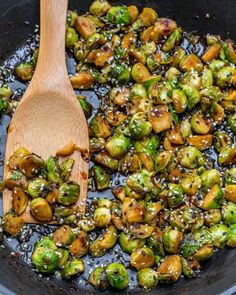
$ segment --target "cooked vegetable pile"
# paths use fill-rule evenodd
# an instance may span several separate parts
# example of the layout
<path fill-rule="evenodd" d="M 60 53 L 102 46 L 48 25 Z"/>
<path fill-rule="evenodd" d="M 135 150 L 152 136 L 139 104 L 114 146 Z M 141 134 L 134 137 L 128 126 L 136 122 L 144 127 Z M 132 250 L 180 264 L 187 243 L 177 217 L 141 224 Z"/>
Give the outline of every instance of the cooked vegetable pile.
<path fill-rule="evenodd" d="M 50 220 L 57 215 L 59 223 L 64 223 L 51 235 L 42 237 L 35 245 L 32 261 L 37 270 L 43 273 L 51 273 L 58 269 L 63 278 L 69 278 L 84 271 L 85 267 L 81 258 L 88 253 L 92 257 L 101 257 L 118 242 L 123 251 L 130 255 L 130 268 L 137 270 L 138 285 L 146 289 L 152 288 L 158 283 L 174 283 L 183 275 L 188 278 L 196 277 L 201 268 L 201 263 L 211 257 L 217 249 L 236 246 L 236 88 L 236 50 L 232 40 L 223 40 L 218 36 L 208 34 L 203 38 L 195 34 L 187 34 L 171 19 L 158 17 L 158 13 L 151 8 L 144 8 L 140 14 L 136 6 L 112 6 L 105 0 L 95 0 L 86 15 L 79 15 L 74 11 L 68 11 L 66 43 L 69 55 L 75 57 L 77 73 L 70 78 L 75 90 L 92 89 L 102 84 L 110 90 L 101 98 L 98 110 L 94 111 L 84 96 L 77 95 L 89 123 L 91 168 L 89 178 L 89 190 L 101 192 L 111 187 L 112 193 L 109 198 L 99 198 L 90 204 L 84 217 L 78 217 L 70 206 L 78 199 L 79 187 L 68 180 L 72 164 L 58 163 L 58 159 L 52 156 L 45 162 L 38 156 L 30 154 L 27 150 L 16 151 L 8 163 L 12 169 L 11 176 L 3 184 L 13 190 L 13 213 L 5 217 L 5 230 L 12 234 L 17 234 L 22 224 L 21 216 L 28 199 L 32 198 L 31 211 L 34 217 L 42 221 Z M 104 289 L 111 287 L 121 290 L 129 286 L 129 277 L 126 267 L 118 261 L 105 266 L 100 266 L 92 270 L 88 280 L 95 288 Z M 22 81 L 30 81 L 37 61 L 37 50 L 29 62 L 19 64 L 14 71 Z M 7 109 L 12 94 L 9 87 L 3 86 L 0 90 L 2 109 Z M 27 181 L 32 176 L 28 166 L 36 162 L 36 170 L 43 168 L 37 178 Z M 120 185 L 113 180 L 122 175 Z M 20 156 L 19 167 L 14 165 Z"/>

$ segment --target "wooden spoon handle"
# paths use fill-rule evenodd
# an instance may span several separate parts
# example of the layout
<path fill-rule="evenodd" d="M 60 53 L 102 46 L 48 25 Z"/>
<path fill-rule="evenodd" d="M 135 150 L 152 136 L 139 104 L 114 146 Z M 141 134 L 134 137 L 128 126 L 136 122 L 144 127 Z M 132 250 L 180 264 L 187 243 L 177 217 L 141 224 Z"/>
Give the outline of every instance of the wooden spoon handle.
<path fill-rule="evenodd" d="M 44 90 L 50 89 L 50 91 L 54 87 L 61 87 L 69 83 L 69 80 L 66 67 L 65 56 L 65 43 L 66 21 L 66 17 L 68 4 L 68 0 L 40 0 L 40 44 L 39 55 L 37 65 L 31 84 L 35 86 L 35 83 L 40 85 Z"/>

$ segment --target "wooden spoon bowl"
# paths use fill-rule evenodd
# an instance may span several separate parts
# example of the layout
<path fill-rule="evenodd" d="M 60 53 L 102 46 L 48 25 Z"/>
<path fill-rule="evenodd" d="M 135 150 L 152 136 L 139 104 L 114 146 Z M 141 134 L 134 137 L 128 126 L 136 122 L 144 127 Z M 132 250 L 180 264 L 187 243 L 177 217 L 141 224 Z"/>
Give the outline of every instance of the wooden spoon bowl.
<path fill-rule="evenodd" d="M 87 150 L 89 149 L 87 123 L 79 102 L 74 92 L 69 79 L 66 67 L 65 56 L 65 39 L 66 17 L 68 0 L 41 0 L 40 9 L 40 43 L 39 56 L 36 69 L 33 78 L 12 118 L 8 131 L 5 155 L 4 176 L 6 178 L 9 170 L 7 165 L 9 158 L 17 148 L 22 146 L 43 158 L 47 158 L 51 155 L 55 155 L 57 150 L 65 146 L 72 141 L 81 148 Z M 72 172 L 71 179 L 79 183 L 81 188 L 80 197 L 78 204 L 78 211 L 84 212 L 86 203 L 87 187 L 88 163 L 84 160 L 79 152 L 75 152 L 71 157 L 76 161 Z M 12 207 L 11 191 L 5 190 L 3 194 L 3 207 L 4 213 L 8 212 Z M 29 214 L 29 207 L 22 216 L 25 222 L 32 223 L 39 223 Z"/>

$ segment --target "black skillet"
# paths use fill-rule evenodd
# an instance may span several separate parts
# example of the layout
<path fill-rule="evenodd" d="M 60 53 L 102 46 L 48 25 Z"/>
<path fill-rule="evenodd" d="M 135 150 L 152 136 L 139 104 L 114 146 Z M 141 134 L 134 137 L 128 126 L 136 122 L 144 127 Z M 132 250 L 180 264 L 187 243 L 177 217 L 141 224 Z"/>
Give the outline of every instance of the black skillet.
<path fill-rule="evenodd" d="M 25 253 L 30 252 L 26 242 L 20 245 L 14 240 L 8 241 L 6 238 L 3 243 L 4 247 L 0 245 L 0 283 L 7 288 L 0 287 L 0 294 L 11 294 L 10 290 L 18 294 L 28 295 L 51 294 L 100 294 L 100 292 L 91 288 L 85 281 L 83 276 L 74 281 L 63 281 L 54 277 L 41 277 L 32 271 L 28 257 Z M 153 0 L 155 1 L 147 0 L 123 0 L 112 3 L 136 4 L 141 8 L 147 6 L 152 7 L 158 11 L 159 15 L 172 17 L 187 31 L 198 31 L 204 34 L 209 33 L 219 34 L 226 38 L 227 36 L 236 41 L 236 0 Z M 203 270 L 198 278 L 191 280 L 181 279 L 179 283 L 171 286 L 161 286 L 149 292 L 145 292 L 134 287 L 121 293 L 124 294 L 184 294 L 199 295 L 205 294 L 209 295 L 222 294 L 236 294 L 236 250 L 227 250 L 216 253 L 211 260 L 204 265 Z M 34 32 L 35 24 L 39 24 L 39 0 L 0 0 L 0 65 L 19 49 L 24 43 L 28 36 Z M 9 122 L 9 117 L 5 116 L 1 119 L 0 126 L 0 178 L 2 175 L 2 165 L 4 157 L 4 152 L 6 129 Z M 80 12 L 86 12 L 91 1 L 89 0 L 70 0 L 70 9 L 76 9 Z M 14 64 L 21 57 L 22 53 L 27 52 L 28 47 L 24 45 L 24 50 L 18 50 L 16 55 L 8 62 Z M 114 250 L 99 263 L 106 263 L 115 259 Z M 91 102 L 96 105 L 96 96 L 92 93 L 86 92 Z M 20 89 L 26 87 L 18 83 L 13 84 L 13 89 L 17 90 L 20 96 Z M 33 237 L 37 237 L 37 232 L 41 231 L 41 228 L 35 227 Z M 101 294 L 119 293 L 114 291 L 108 291 Z M 135 276 L 130 276 L 134 280 L 130 282 L 135 286 Z M 86 262 L 87 269 L 95 267 L 87 264 L 88 260 Z M 121 260 L 127 264 L 126 257 L 122 257 Z M 23 255 L 24 262 L 18 257 Z M 17 251 L 20 249 L 24 251 Z"/>

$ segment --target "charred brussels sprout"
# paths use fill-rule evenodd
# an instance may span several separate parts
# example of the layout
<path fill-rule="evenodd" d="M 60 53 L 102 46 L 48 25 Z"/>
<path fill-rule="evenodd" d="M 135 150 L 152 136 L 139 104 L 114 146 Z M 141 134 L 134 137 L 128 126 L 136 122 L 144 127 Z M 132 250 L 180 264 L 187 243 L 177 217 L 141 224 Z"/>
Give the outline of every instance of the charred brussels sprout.
<path fill-rule="evenodd" d="M 172 283 L 176 282 L 179 278 L 182 272 L 182 268 L 181 259 L 179 255 L 170 255 L 172 256 L 168 256 L 161 264 L 157 270 L 158 278 L 159 281 L 163 283 Z"/>
<path fill-rule="evenodd" d="M 142 172 L 135 173 L 127 177 L 126 182 L 127 186 L 131 189 L 138 192 L 143 193 L 151 192 L 153 190 L 154 186 L 153 182 L 152 182 L 150 177 L 151 175 L 148 171 L 144 170 L 140 171 Z"/>
<path fill-rule="evenodd" d="M 53 239 L 57 246 L 62 247 L 64 247 L 70 244 L 73 240 L 75 236 L 71 228 L 67 225 L 63 225 L 63 226 L 57 229 L 53 234 Z"/>
<path fill-rule="evenodd" d="M 88 253 L 89 247 L 89 238 L 87 233 L 81 230 L 77 230 L 76 237 L 73 241 L 69 247 L 70 253 L 78 258 L 83 256 Z"/>
<path fill-rule="evenodd" d="M 109 283 L 106 275 L 105 268 L 103 267 L 98 267 L 94 269 L 89 276 L 88 281 L 88 282 L 96 288 L 103 290 L 107 289 L 109 287 Z"/>
<path fill-rule="evenodd" d="M 157 272 L 150 268 L 145 268 L 138 271 L 137 276 L 138 282 L 141 287 L 145 289 L 149 289 L 155 287 L 158 281 L 158 277 Z"/>
<path fill-rule="evenodd" d="M 152 130 L 152 126 L 150 122 L 146 119 L 146 117 L 144 113 L 135 113 L 130 121 L 129 126 L 130 134 L 133 139 L 141 140 L 142 139 L 150 134 Z"/>
<path fill-rule="evenodd" d="M 27 155 L 22 158 L 21 159 L 19 163 L 19 168 L 22 173 L 28 178 L 32 178 L 35 176 L 39 175 L 41 171 L 45 166 L 45 162 L 39 157 L 37 155 L 31 154 L 29 155 Z"/>
<path fill-rule="evenodd" d="M 197 167 L 204 163 L 202 155 L 200 151 L 195 147 L 183 147 L 178 153 L 178 159 L 181 166 L 183 167 L 192 169 Z"/>
<path fill-rule="evenodd" d="M 123 251 L 129 254 L 131 254 L 134 249 L 140 248 L 144 246 L 146 241 L 145 239 L 141 239 L 133 237 L 132 236 L 132 235 L 122 232 L 120 235 L 119 239 L 119 243 Z"/>
<path fill-rule="evenodd" d="M 105 138 L 109 137 L 111 134 L 110 126 L 109 125 L 106 121 L 100 114 L 96 114 L 91 121 L 90 126 L 92 132 L 96 137 Z"/>
<path fill-rule="evenodd" d="M 16 215 L 20 215 L 25 211 L 28 204 L 28 196 L 24 190 L 18 187 L 16 187 L 13 189 L 12 196 L 12 207 Z"/>
<path fill-rule="evenodd" d="M 107 14 L 108 21 L 114 24 L 129 24 L 131 21 L 130 13 L 129 12 L 127 8 L 128 7 L 122 6 L 117 6 L 110 8 Z"/>
<path fill-rule="evenodd" d="M 24 81 L 28 81 L 31 80 L 31 79 L 33 75 L 33 69 L 34 71 L 32 63 L 28 63 L 30 62 L 26 63 L 22 63 L 18 65 L 15 69 L 15 72 L 18 77 L 22 80 Z"/>
<path fill-rule="evenodd" d="M 105 148 L 109 153 L 112 157 L 119 159 L 125 154 L 129 151 L 130 145 L 130 140 L 122 134 L 115 134 L 109 139 L 105 145 Z"/>
<path fill-rule="evenodd" d="M 144 247 L 140 248 L 134 249 L 131 255 L 131 265 L 138 270 L 149 267 L 151 267 L 154 265 L 155 261 L 154 254 L 152 250 L 150 248 L 146 247 Z"/>
<path fill-rule="evenodd" d="M 78 274 L 84 272 L 85 268 L 83 261 L 81 259 L 73 258 L 73 259 L 65 264 L 61 272 L 61 276 L 64 278 L 70 278 L 70 277 Z"/>
<path fill-rule="evenodd" d="M 36 178 L 36 179 L 29 182 L 28 191 L 29 195 L 33 198 L 44 197 L 50 191 L 48 182 L 44 179 L 40 178 Z"/>
<path fill-rule="evenodd" d="M 178 254 L 180 251 L 180 244 L 183 238 L 183 233 L 177 230 L 172 229 L 165 231 L 163 238 L 163 243 L 166 251 L 172 254 Z"/>
<path fill-rule="evenodd" d="M 92 34 L 96 32 L 96 27 L 94 23 L 90 18 L 83 16 L 78 16 L 75 20 L 75 27 L 77 31 L 84 39 L 88 39 Z"/>
<path fill-rule="evenodd" d="M 59 191 L 58 198 L 58 202 L 63 205 L 70 205 L 75 203 L 78 201 L 80 194 L 80 186 L 76 182 L 70 181 L 60 186 Z"/>
<path fill-rule="evenodd" d="M 212 226 L 211 226 L 209 230 L 210 233 L 212 238 L 213 245 L 218 248 L 224 248 L 226 243 L 227 237 L 228 227 L 226 225 L 222 224 L 216 224 Z"/>
<path fill-rule="evenodd" d="M 222 211 L 222 216 L 225 223 L 229 225 L 231 224 L 235 224 L 236 222 L 236 204 L 232 202 L 227 202 L 224 206 L 223 204 Z"/>
<path fill-rule="evenodd" d="M 107 278 L 111 286 L 119 290 L 125 289 L 128 285 L 129 284 L 129 280 L 127 271 L 123 264 L 119 263 L 110 263 L 106 268 L 106 270 Z"/>
<path fill-rule="evenodd" d="M 30 204 L 30 211 L 33 217 L 38 220 L 43 222 L 47 221 L 50 221 L 52 218 L 52 210 L 50 206 L 46 200 L 42 198 L 36 198 L 32 200 Z"/>
<path fill-rule="evenodd" d="M 99 207 L 95 210 L 94 214 L 94 218 L 93 216 L 96 226 L 100 227 L 104 227 L 110 224 L 111 220 L 111 212 L 109 208 L 103 207 Z"/>
<path fill-rule="evenodd" d="M 230 247 L 235 248 L 236 246 L 236 225 L 234 224 L 233 224 L 229 226 L 226 239 L 227 240 L 226 243 L 228 247 Z"/>
<path fill-rule="evenodd" d="M 2 222 L 3 226 L 3 230 L 9 234 L 13 236 L 17 236 L 21 231 L 24 224 L 23 219 L 17 216 L 15 216 L 11 213 L 7 213 L 3 218 Z"/>
<path fill-rule="evenodd" d="M 108 12 L 108 11 L 111 7 L 109 3 L 107 2 L 109 1 L 103 0 L 96 0 L 90 5 L 89 10 L 93 15 L 98 16 L 102 16 Z"/>
<path fill-rule="evenodd" d="M 183 272 L 184 276 L 189 277 L 187 278 L 192 278 L 197 276 L 197 274 L 200 270 L 200 265 L 198 261 L 193 257 L 188 258 L 186 259 L 182 257 L 181 257 Z"/>
<path fill-rule="evenodd" d="M 37 270 L 44 273 L 49 273 L 55 271 L 58 266 L 59 257 L 58 256 L 56 253 L 56 251 L 49 248 L 43 247 L 37 247 L 34 251 L 32 255 L 32 261 Z"/>
<path fill-rule="evenodd" d="M 60 183 L 60 168 L 59 164 L 58 159 L 59 158 L 50 156 L 46 162 L 46 166 L 48 173 L 48 180 L 56 183 Z"/>
<path fill-rule="evenodd" d="M 97 190 L 101 191 L 102 190 L 106 189 L 110 187 L 110 176 L 104 169 L 99 166 L 93 166 L 91 172 L 94 178 L 95 183 Z"/>

